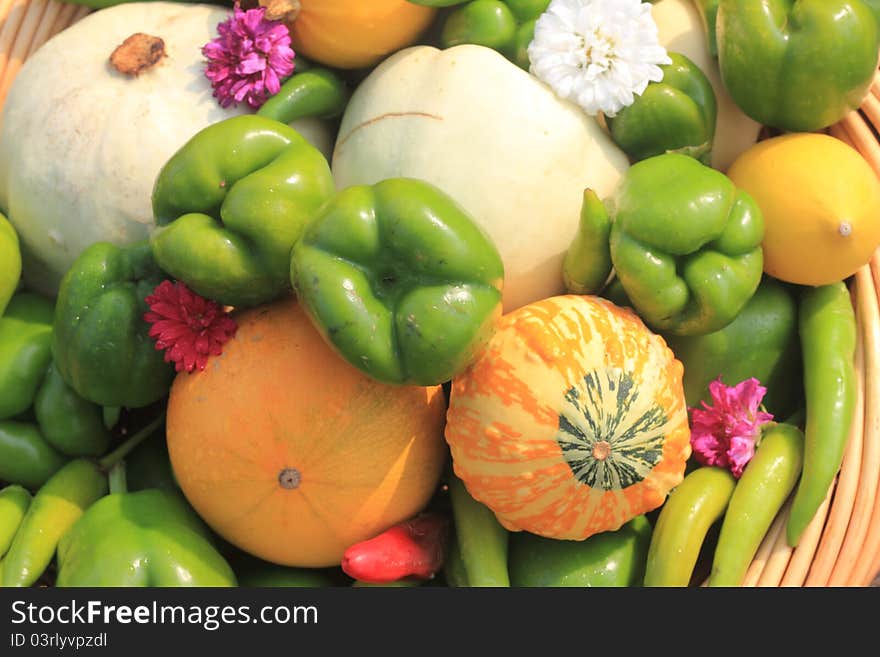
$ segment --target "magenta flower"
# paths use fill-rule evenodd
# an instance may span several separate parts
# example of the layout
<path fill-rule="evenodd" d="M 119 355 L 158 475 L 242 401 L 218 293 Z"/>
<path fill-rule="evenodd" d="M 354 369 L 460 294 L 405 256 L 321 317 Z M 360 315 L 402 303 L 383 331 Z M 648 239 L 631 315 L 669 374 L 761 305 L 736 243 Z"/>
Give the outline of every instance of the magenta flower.
<path fill-rule="evenodd" d="M 220 305 L 189 290 L 184 283 L 165 280 L 157 286 L 145 300 L 151 310 L 144 314 L 144 320 L 150 324 L 149 336 L 155 340 L 155 349 L 165 351 L 164 360 L 175 364 L 176 371 L 204 370 L 210 355 L 220 355 L 224 344 L 233 337 L 237 329 L 236 323 Z"/>
<path fill-rule="evenodd" d="M 722 383 L 720 377 L 708 385 L 713 404 L 702 403 L 703 409 L 691 409 L 692 414 L 691 443 L 696 460 L 704 465 L 729 468 L 737 479 L 741 476 L 745 467 L 754 455 L 755 445 L 762 425 L 773 419 L 773 415 L 760 410 L 760 404 L 767 391 L 756 378 L 747 379 L 732 387 Z"/>
<path fill-rule="evenodd" d="M 288 28 L 280 21 L 265 19 L 266 7 L 244 10 L 236 3 L 231 17 L 217 26 L 219 36 L 203 47 L 202 52 L 208 61 L 204 75 L 211 81 L 215 96 L 223 107 L 244 102 L 253 108 L 259 108 L 270 97 L 280 90 L 282 80 L 293 73 L 295 52 L 290 48 L 291 40 Z"/>

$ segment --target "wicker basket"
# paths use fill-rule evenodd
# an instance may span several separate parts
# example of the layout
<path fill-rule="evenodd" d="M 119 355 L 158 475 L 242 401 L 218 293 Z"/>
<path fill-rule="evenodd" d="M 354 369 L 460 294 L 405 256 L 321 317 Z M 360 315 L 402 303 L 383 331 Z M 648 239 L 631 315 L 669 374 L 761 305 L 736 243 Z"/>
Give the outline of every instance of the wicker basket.
<path fill-rule="evenodd" d="M 746 577 L 745 586 L 869 586 L 880 571 L 880 411 L 880 254 L 878 250 L 870 263 L 861 269 L 852 280 L 851 290 L 858 321 L 859 334 L 856 364 L 858 375 L 858 398 L 850 438 L 840 473 L 829 491 L 825 501 L 796 549 L 788 548 L 784 530 L 789 508 L 784 508 L 766 536 Z M 24 60 L 51 37 L 89 13 L 87 8 L 54 0 L 0 0 L 0 107 Z M 830 134 L 856 147 L 880 176 L 880 78 L 879 71 L 872 89 L 861 108 L 830 129 Z"/>

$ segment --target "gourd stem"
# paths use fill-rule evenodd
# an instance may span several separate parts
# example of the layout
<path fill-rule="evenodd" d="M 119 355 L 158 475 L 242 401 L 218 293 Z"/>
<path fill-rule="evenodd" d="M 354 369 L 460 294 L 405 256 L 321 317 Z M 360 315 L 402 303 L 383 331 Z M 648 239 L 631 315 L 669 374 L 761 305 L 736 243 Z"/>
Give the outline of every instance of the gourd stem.
<path fill-rule="evenodd" d="M 98 461 L 98 465 L 102 470 L 107 471 L 123 459 L 142 442 L 156 431 L 164 422 L 164 415 L 160 415 L 144 427 L 135 433 L 113 451 L 106 455 Z"/>

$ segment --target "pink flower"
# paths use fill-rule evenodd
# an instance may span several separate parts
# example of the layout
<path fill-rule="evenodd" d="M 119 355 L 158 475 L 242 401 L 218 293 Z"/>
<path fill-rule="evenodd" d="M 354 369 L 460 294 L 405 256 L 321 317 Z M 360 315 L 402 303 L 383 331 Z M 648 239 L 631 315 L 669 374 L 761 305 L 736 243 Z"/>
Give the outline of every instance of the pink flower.
<path fill-rule="evenodd" d="M 201 53 L 208 59 L 205 75 L 211 82 L 215 96 L 223 107 L 244 102 L 257 109 L 270 97 L 280 90 L 282 80 L 293 73 L 295 55 L 290 46 L 292 40 L 288 29 L 281 21 L 265 19 L 266 7 L 242 10 L 236 1 L 232 16 L 217 26 L 219 36 L 204 46 Z"/>
<path fill-rule="evenodd" d="M 210 355 L 220 355 L 224 344 L 234 335 L 237 329 L 236 323 L 216 302 L 208 300 L 192 292 L 181 282 L 176 283 L 166 280 L 157 286 L 151 295 L 146 297 L 146 302 L 151 308 L 143 317 L 151 325 L 149 337 L 156 339 L 156 350 L 165 350 L 165 362 L 174 362 L 176 370 L 191 372 L 195 369 L 204 370 Z"/>
<path fill-rule="evenodd" d="M 692 418 L 691 443 L 696 460 L 704 465 L 729 468 L 737 480 L 742 474 L 743 470 L 754 454 L 756 441 L 760 432 L 760 426 L 773 419 L 773 415 L 758 409 L 767 391 L 756 378 L 747 379 L 732 387 L 724 385 L 720 378 L 708 384 L 713 406 L 701 401 L 703 409 L 691 408 Z"/>

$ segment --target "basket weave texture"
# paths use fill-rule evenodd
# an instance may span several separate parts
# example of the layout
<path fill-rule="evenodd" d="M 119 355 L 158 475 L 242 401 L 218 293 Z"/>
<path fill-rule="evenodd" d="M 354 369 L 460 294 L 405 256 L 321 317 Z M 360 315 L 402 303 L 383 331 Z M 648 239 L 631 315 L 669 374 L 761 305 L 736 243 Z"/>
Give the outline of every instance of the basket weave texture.
<path fill-rule="evenodd" d="M 858 586 L 880 585 L 880 415 L 880 255 L 879 251 L 851 280 L 850 288 L 858 324 L 856 367 L 858 375 L 858 397 L 849 440 L 841 470 L 829 490 L 825 501 L 795 550 L 787 545 L 784 529 L 790 506 L 784 507 L 766 535 L 748 572 L 744 584 L 751 587 Z M 53 0 L 0 0 L 0 108 L 24 61 L 50 38 L 88 14 L 89 8 Z M 860 108 L 826 131 L 857 149 L 880 177 L 880 75 L 879 71 L 870 92 Z"/>

